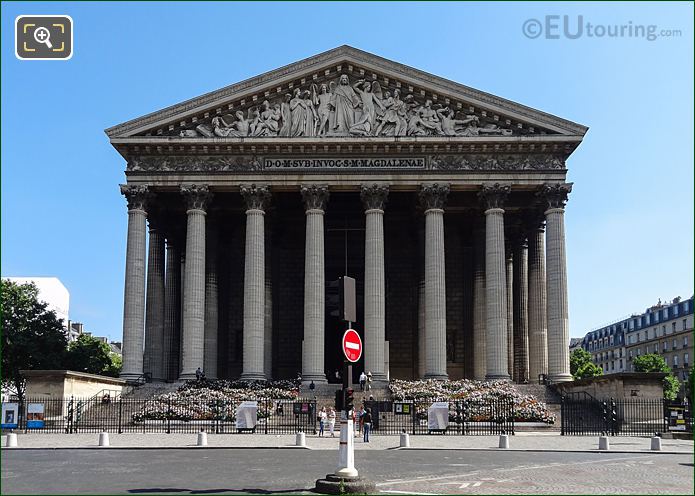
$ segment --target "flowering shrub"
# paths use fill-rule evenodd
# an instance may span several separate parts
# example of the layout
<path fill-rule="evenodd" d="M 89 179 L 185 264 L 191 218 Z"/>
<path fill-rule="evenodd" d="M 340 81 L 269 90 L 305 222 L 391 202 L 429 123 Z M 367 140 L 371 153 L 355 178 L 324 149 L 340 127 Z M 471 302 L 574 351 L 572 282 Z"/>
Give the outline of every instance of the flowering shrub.
<path fill-rule="evenodd" d="M 452 421 L 466 417 L 473 421 L 485 421 L 490 420 L 490 414 L 487 405 L 496 400 L 504 400 L 513 402 L 513 412 L 515 421 L 533 421 L 549 423 L 555 423 L 555 415 L 548 411 L 546 405 L 533 396 L 519 393 L 513 385 L 507 382 L 495 381 L 490 382 L 466 380 L 453 381 L 418 380 L 416 381 L 392 380 L 388 386 L 394 400 L 405 400 L 410 399 L 423 402 L 444 401 L 449 401 L 449 416 Z M 419 407 L 416 414 L 419 418 L 427 418 L 427 408 Z M 468 408 L 465 416 L 457 408 L 457 401 L 459 408 Z"/>
<path fill-rule="evenodd" d="M 132 415 L 132 420 L 137 423 L 146 420 L 211 420 L 234 421 L 236 417 L 236 407 L 244 400 L 259 400 L 257 418 L 269 418 L 273 413 L 274 403 L 266 400 L 294 399 L 298 397 L 299 383 L 295 381 L 252 381 L 204 380 L 186 382 L 175 391 L 158 395 L 147 402 L 141 411 Z"/>

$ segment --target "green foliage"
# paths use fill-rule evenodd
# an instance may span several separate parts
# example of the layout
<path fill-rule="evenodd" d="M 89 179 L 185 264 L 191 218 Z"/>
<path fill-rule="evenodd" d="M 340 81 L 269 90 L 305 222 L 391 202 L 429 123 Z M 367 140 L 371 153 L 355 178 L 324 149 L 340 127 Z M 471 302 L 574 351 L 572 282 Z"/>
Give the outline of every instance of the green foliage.
<path fill-rule="evenodd" d="M 23 369 L 61 369 L 63 365 L 67 340 L 63 329 L 62 320 L 57 318 L 55 312 L 47 310 L 47 304 L 38 300 L 38 288 L 33 284 L 19 284 L 2 279 L 0 289 L 0 310 L 2 314 L 2 381 L 13 388 L 21 400 L 24 395 L 25 381 L 19 371 Z"/>
<path fill-rule="evenodd" d="M 635 357 L 632 362 L 636 372 L 656 372 L 671 373 L 671 369 L 667 365 L 663 357 L 657 354 L 648 354 Z"/>
<path fill-rule="evenodd" d="M 602 369 L 593 363 L 591 354 L 582 348 L 578 348 L 573 351 L 570 356 L 570 372 L 575 380 L 582 379 L 582 378 L 599 376 L 603 374 Z"/>
<path fill-rule="evenodd" d="M 675 400 L 680 389 L 680 381 L 673 375 L 671 370 L 666 363 L 663 357 L 657 354 L 647 354 L 633 358 L 633 365 L 636 372 L 643 372 L 647 373 L 656 372 L 666 373 L 667 375 L 664 379 L 663 385 L 664 397 L 669 400 Z"/>
<path fill-rule="evenodd" d="M 88 335 L 82 334 L 77 340 L 69 344 L 66 359 L 66 367 L 71 370 L 95 374 L 106 375 L 117 377 L 121 367 L 120 358 L 111 352 L 108 344 Z"/>
<path fill-rule="evenodd" d="M 691 404 L 695 401 L 694 395 L 695 391 L 695 367 L 691 367 L 689 375 L 686 385 L 686 392 L 688 399 Z"/>

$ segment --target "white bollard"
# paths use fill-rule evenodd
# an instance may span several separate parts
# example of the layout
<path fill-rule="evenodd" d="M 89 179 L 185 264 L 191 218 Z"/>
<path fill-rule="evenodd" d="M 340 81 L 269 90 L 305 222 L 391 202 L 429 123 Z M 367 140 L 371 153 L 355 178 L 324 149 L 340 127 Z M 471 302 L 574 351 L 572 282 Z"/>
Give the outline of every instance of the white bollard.
<path fill-rule="evenodd" d="M 662 447 L 661 442 L 661 437 L 657 436 L 655 436 L 651 438 L 651 450 L 657 451 L 661 451 Z"/>
<path fill-rule="evenodd" d="M 409 433 L 401 433 L 400 436 L 400 447 L 405 448 L 411 447 L 410 446 L 409 437 Z"/>
<path fill-rule="evenodd" d="M 334 476 L 348 478 L 357 478 L 359 474 L 354 465 L 354 439 L 352 435 L 353 429 L 353 421 L 350 417 L 348 420 L 341 420 L 340 443 L 338 454 L 339 454 L 339 458 L 338 465 L 334 473 Z"/>
<path fill-rule="evenodd" d="M 296 444 L 294 444 L 298 447 L 304 447 L 306 446 L 305 437 L 305 433 L 303 432 L 300 432 L 296 433 Z"/>
<path fill-rule="evenodd" d="M 509 449 L 509 436 L 506 434 L 501 434 L 499 438 L 499 443 L 498 447 L 501 449 Z"/>
<path fill-rule="evenodd" d="M 15 433 L 8 433 L 6 437 L 6 447 L 10 448 L 13 447 L 17 447 L 17 434 Z"/>
<path fill-rule="evenodd" d="M 208 445 L 207 438 L 207 433 L 203 431 L 199 431 L 197 435 L 197 446 L 206 446 Z"/>
<path fill-rule="evenodd" d="M 102 447 L 107 447 L 110 445 L 109 440 L 109 435 L 108 433 L 104 431 L 99 434 L 99 446 Z"/>
<path fill-rule="evenodd" d="M 610 450 L 609 439 L 607 436 L 600 436 L 599 439 L 599 450 Z"/>

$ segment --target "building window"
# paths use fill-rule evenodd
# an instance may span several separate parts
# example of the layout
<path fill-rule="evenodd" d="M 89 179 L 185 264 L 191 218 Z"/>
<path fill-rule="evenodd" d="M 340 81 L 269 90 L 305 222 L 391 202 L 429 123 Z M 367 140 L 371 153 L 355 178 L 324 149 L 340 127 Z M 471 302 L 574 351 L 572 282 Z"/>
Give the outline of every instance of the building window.
<path fill-rule="evenodd" d="M 673 358 L 673 364 L 674 368 L 677 368 L 678 366 L 678 355 L 674 355 Z"/>
<path fill-rule="evenodd" d="M 664 341 L 663 344 L 663 352 L 666 352 L 668 347 L 667 345 L 667 341 Z"/>
<path fill-rule="evenodd" d="M 689 364 L 689 355 L 688 353 L 684 353 L 683 360 L 683 366 L 687 368 Z"/>
<path fill-rule="evenodd" d="M 668 366 L 668 356 L 665 356 L 664 359 L 665 364 Z"/>
<path fill-rule="evenodd" d="M 683 339 L 683 348 L 687 348 L 688 344 L 688 336 L 684 336 Z"/>
<path fill-rule="evenodd" d="M 686 330 L 687 328 L 687 319 L 683 319 L 682 322 L 682 330 Z"/>
<path fill-rule="evenodd" d="M 665 334 L 666 334 L 666 327 L 664 324 L 662 327 L 662 333 Z"/>
<path fill-rule="evenodd" d="M 675 350 L 677 347 L 677 339 L 674 338 L 673 341 L 672 345 L 672 349 Z"/>
<path fill-rule="evenodd" d="M 655 344 L 654 347 L 654 353 L 657 354 L 658 354 L 658 344 Z"/>
<path fill-rule="evenodd" d="M 676 322 L 673 322 L 672 325 L 672 332 L 674 332 L 675 334 L 676 330 Z"/>
<path fill-rule="evenodd" d="M 622 370 L 623 368 L 623 361 L 624 360 L 620 359 L 619 364 L 619 369 Z"/>
<path fill-rule="evenodd" d="M 633 355 L 633 351 L 631 349 L 629 352 L 629 359 L 632 359 Z"/>
<path fill-rule="evenodd" d="M 611 370 L 615 370 L 615 363 L 613 360 L 611 363 Z"/>
<path fill-rule="evenodd" d="M 640 356 L 641 354 L 641 348 L 637 348 L 637 353 L 636 351 L 637 356 Z"/>

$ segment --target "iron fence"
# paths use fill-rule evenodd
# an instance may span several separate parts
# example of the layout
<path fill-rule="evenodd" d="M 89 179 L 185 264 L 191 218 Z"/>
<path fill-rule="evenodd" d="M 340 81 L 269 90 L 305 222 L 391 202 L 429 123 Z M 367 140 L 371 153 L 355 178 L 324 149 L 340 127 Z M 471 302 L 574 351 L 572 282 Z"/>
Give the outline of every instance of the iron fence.
<path fill-rule="evenodd" d="M 692 419 L 690 405 L 670 402 L 660 398 L 628 398 L 599 400 L 587 393 L 575 393 L 563 397 L 561 405 L 561 435 L 601 435 L 649 436 L 671 430 L 683 430 L 692 431 Z"/>

